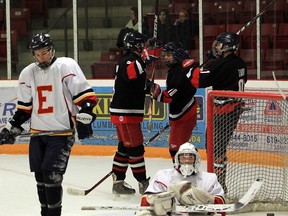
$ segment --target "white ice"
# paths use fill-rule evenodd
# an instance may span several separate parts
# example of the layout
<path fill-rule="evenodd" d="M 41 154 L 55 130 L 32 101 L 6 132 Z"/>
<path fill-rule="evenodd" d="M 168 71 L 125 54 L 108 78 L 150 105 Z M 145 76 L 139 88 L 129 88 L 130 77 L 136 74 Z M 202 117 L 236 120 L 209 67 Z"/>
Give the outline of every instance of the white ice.
<path fill-rule="evenodd" d="M 112 178 L 110 177 L 107 179 L 89 194 L 85 196 L 74 196 L 67 193 L 67 187 L 73 187 L 81 189 L 87 189 L 91 187 L 102 178 L 111 170 L 112 164 L 112 156 L 71 156 L 67 170 L 63 183 L 63 199 L 62 216 L 119 216 L 132 216 L 135 211 L 114 211 L 110 210 L 102 211 L 85 211 L 81 210 L 81 206 L 136 206 L 140 204 L 141 195 L 138 193 L 129 198 L 115 198 L 112 194 Z M 0 154 L 0 216 L 40 216 L 40 209 L 36 189 L 36 185 L 33 173 L 29 172 L 28 155 L 8 155 Z M 171 167 L 172 163 L 170 159 L 146 158 L 147 176 L 153 176 L 157 170 Z M 138 191 L 138 186 L 137 181 L 133 178 L 130 167 L 127 172 L 126 182 Z M 236 216 L 261 215 L 266 216 L 267 212 L 254 213 L 234 214 Z M 274 216 L 287 216 L 288 212 L 284 213 L 274 212 Z M 202 162 L 201 169 L 206 171 L 206 162 Z"/>

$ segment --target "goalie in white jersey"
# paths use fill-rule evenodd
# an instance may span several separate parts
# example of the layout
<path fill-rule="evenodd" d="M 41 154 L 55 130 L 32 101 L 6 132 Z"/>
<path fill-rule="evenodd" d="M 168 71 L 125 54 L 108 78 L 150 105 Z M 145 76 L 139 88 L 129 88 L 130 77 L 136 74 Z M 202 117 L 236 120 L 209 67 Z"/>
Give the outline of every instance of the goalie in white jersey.
<path fill-rule="evenodd" d="M 93 134 L 91 125 L 96 118 L 96 115 L 93 110 L 97 103 L 96 94 L 88 83 L 81 69 L 75 60 L 65 57 L 56 58 L 53 43 L 49 34 L 41 33 L 33 36 L 31 41 L 30 48 L 37 63 L 32 63 L 23 69 L 19 78 L 19 85 L 17 110 L 9 123 L 3 129 L 0 134 L 0 144 L 13 144 L 16 137 L 23 131 L 22 124 L 31 118 L 30 129 L 31 133 L 38 132 L 47 132 L 56 130 L 61 131 L 73 131 L 75 127 L 75 119 L 79 139 L 89 138 Z M 30 140 L 29 153 L 30 170 L 35 173 L 35 177 L 37 184 L 37 190 L 41 208 L 41 216 L 60 216 L 62 207 L 62 180 L 67 167 L 71 149 L 75 140 L 73 132 L 47 136 L 32 136 Z"/>
<path fill-rule="evenodd" d="M 175 168 L 159 170 L 150 182 L 150 183 L 143 196 L 141 202 L 141 206 L 153 206 L 154 212 L 148 211 L 142 211 L 138 212 L 137 216 L 162 215 L 169 215 L 170 212 L 173 212 L 173 208 L 175 204 L 175 199 L 177 204 L 184 205 L 207 204 L 221 204 L 225 203 L 224 198 L 224 191 L 217 179 L 217 175 L 213 173 L 203 172 L 199 170 L 200 162 L 200 156 L 193 144 L 187 142 L 181 145 L 175 156 Z M 226 214 L 224 213 L 219 213 L 223 216 Z"/>

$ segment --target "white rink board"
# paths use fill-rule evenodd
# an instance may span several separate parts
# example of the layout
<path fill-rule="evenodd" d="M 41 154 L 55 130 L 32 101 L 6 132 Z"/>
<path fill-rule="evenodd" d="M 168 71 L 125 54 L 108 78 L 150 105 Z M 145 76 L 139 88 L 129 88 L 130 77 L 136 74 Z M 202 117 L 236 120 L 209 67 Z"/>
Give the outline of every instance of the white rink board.
<path fill-rule="evenodd" d="M 83 156 L 71 156 L 66 175 L 64 177 L 63 185 L 64 189 L 63 198 L 63 207 L 62 216 L 130 216 L 134 215 L 134 211 L 81 211 L 82 206 L 104 205 L 123 206 L 135 206 L 139 205 L 141 197 L 139 193 L 130 198 L 120 199 L 114 200 L 112 193 L 112 178 L 110 177 L 89 194 L 85 196 L 75 196 L 67 194 L 66 190 L 68 186 L 84 189 L 90 188 L 110 171 L 112 166 L 112 156 L 93 157 Z M 0 154 L 0 192 L 1 196 L 0 209 L 0 215 L 19 216 L 39 216 L 40 208 L 36 192 L 36 185 L 33 174 L 29 172 L 28 155 L 6 155 Z M 152 177 L 158 169 L 169 168 L 173 165 L 170 159 L 155 159 L 146 158 L 147 171 L 147 175 Z M 126 180 L 138 193 L 138 186 L 136 181 L 132 176 L 130 167 L 127 172 L 127 176 Z M 232 214 L 236 216 L 266 216 L 267 213 L 261 212 L 248 212 L 250 213 Z M 288 212 L 284 213 L 274 212 L 274 216 L 287 216 Z M 206 170 L 206 160 L 201 163 L 201 170 Z M 1 154 L 1 145 L 0 152 Z"/>

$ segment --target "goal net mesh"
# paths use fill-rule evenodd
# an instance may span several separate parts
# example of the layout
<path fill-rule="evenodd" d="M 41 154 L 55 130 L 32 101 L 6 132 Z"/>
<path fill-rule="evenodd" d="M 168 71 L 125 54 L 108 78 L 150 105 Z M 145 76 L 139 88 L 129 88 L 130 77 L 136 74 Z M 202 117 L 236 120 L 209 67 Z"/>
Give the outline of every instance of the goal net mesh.
<path fill-rule="evenodd" d="M 284 100 L 280 94 L 256 92 L 211 91 L 208 95 L 207 104 L 207 163 L 208 171 L 216 173 L 219 181 L 223 187 L 225 192 L 226 198 L 229 203 L 236 202 L 243 196 L 253 182 L 257 179 L 263 179 L 263 184 L 258 194 L 249 207 L 243 211 L 280 210 L 288 210 L 288 102 Z"/>

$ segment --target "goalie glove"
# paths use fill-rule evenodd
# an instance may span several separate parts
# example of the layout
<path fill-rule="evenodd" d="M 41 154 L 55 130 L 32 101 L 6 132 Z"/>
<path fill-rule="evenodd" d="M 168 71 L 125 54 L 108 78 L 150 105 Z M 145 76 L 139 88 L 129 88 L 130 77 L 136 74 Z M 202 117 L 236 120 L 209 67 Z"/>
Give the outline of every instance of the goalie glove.
<path fill-rule="evenodd" d="M 160 216 L 165 216 L 170 213 L 173 212 L 175 207 L 174 192 L 170 191 L 166 192 L 164 192 L 157 194 L 148 194 L 147 196 L 147 200 L 150 204 L 153 207 L 155 215 Z"/>
<path fill-rule="evenodd" d="M 169 187 L 169 190 L 173 191 L 175 194 L 175 196 L 178 201 L 181 205 L 186 205 L 205 204 L 214 203 L 214 197 L 210 194 L 202 189 L 194 185 L 189 181 L 181 181 L 181 182 L 173 184 Z"/>
<path fill-rule="evenodd" d="M 21 127 L 19 127 L 13 126 L 13 121 L 7 123 L 3 129 L 0 133 L 0 145 L 5 144 L 14 144 L 17 136 L 21 134 L 24 129 Z"/>
<path fill-rule="evenodd" d="M 93 113 L 93 109 L 95 105 L 95 104 L 89 101 L 84 101 L 82 105 L 82 108 L 76 116 L 76 124 L 78 135 L 79 140 L 91 137 L 93 133 L 92 128 L 92 124 L 96 119 L 96 115 L 97 114 Z"/>

